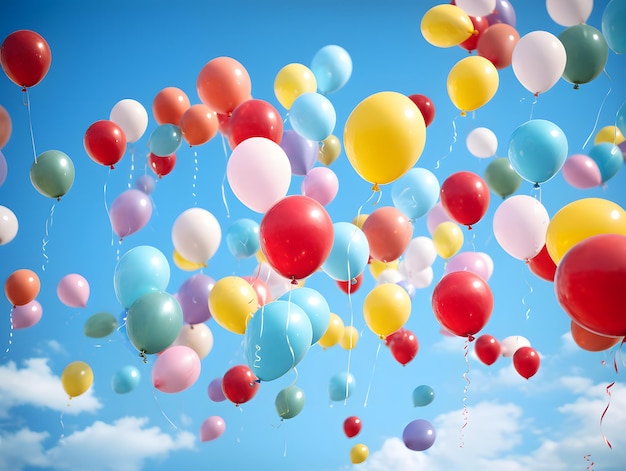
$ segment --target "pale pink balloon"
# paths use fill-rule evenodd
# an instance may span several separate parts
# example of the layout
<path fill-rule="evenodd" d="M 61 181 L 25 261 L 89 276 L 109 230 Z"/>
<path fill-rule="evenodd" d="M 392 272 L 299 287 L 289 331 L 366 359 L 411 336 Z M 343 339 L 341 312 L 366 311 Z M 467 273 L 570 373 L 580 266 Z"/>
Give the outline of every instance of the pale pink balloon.
<path fill-rule="evenodd" d="M 455 222 L 447 213 L 444 208 L 441 202 L 437 202 L 430 210 L 427 215 L 427 227 L 429 232 L 431 236 L 438 225 L 444 222 L 450 221 L 451 222 Z"/>
<path fill-rule="evenodd" d="M 562 168 L 562 173 L 565 181 L 575 188 L 584 189 L 592 188 L 602 184 L 602 178 L 600 170 L 596 162 L 589 156 L 582 154 L 573 154 L 565 162 Z"/>
<path fill-rule="evenodd" d="M 453 256 L 448 262 L 445 269 L 444 274 L 459 271 L 468 271 L 476 274 L 486 281 L 488 281 L 491 275 L 491 271 L 490 266 L 486 260 L 484 254 L 479 252 L 462 252 Z"/>
<path fill-rule="evenodd" d="M 152 381 L 155 388 L 162 392 L 169 393 L 175 393 L 183 391 L 187 389 L 193 385 L 199 377 L 201 370 L 201 364 L 199 356 L 192 348 L 182 345 L 174 345 L 163 351 L 157 358 L 152 368 Z"/>
<path fill-rule="evenodd" d="M 147 194 L 140 190 L 136 189 L 129 189 L 117 196 L 110 207 L 109 215 L 113 230 L 118 237 L 122 238 L 132 234 L 143 228 L 147 224 L 151 217 L 152 213 L 152 203 Z"/>
<path fill-rule="evenodd" d="M 211 416 L 206 419 L 201 425 L 200 430 L 200 440 L 203 442 L 214 440 L 220 437 L 224 433 L 225 429 L 225 422 L 221 417 L 217 416 Z"/>
<path fill-rule="evenodd" d="M 314 167 L 308 171 L 301 184 L 301 193 L 305 196 L 311 197 L 324 206 L 330 203 L 337 195 L 339 187 L 339 181 L 337 176 L 329 167 Z"/>
<path fill-rule="evenodd" d="M 90 286 L 86 279 L 81 275 L 73 273 L 64 276 L 59 282 L 57 286 L 57 296 L 62 303 L 69 307 L 80 307 L 85 308 L 89 299 L 90 291 Z"/>
<path fill-rule="evenodd" d="M 11 313 L 11 320 L 13 329 L 24 329 L 32 326 L 38 323 L 42 316 L 42 308 L 40 304 L 37 300 L 34 300 L 24 305 L 14 307 Z"/>

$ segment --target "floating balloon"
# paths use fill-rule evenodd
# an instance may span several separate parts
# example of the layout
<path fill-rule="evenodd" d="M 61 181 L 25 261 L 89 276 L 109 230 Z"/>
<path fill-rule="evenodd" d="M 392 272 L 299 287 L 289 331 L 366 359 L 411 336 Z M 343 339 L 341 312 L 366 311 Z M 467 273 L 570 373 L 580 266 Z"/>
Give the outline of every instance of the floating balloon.
<path fill-rule="evenodd" d="M 487 365 L 491 365 L 500 357 L 501 349 L 500 344 L 495 337 L 487 334 L 483 334 L 477 338 L 474 347 L 476 354 L 480 361 Z"/>
<path fill-rule="evenodd" d="M 303 93 L 317 92 L 317 83 L 315 75 L 309 68 L 302 64 L 298 63 L 290 63 L 281 68 L 274 80 L 274 92 L 275 96 L 279 102 L 285 109 L 289 110 L 294 100 Z"/>
<path fill-rule="evenodd" d="M 226 398 L 222 389 L 222 377 L 217 377 L 212 380 L 209 384 L 207 392 L 208 392 L 208 396 L 212 401 L 217 402 L 222 402 L 226 400 Z"/>
<path fill-rule="evenodd" d="M 497 91 L 499 86 L 499 76 L 498 71 L 491 61 L 481 56 L 469 56 L 460 60 L 453 66 L 448 75 L 447 80 L 447 89 L 449 97 L 455 106 L 461 111 L 461 115 L 465 116 L 466 112 L 475 110 L 483 106 L 491 100 Z"/>
<path fill-rule="evenodd" d="M 39 322 L 43 313 L 41 304 L 37 300 L 33 299 L 32 301 L 22 305 L 13 307 L 11 314 L 11 325 L 13 329 L 24 329 L 33 326 Z"/>
<path fill-rule="evenodd" d="M 301 191 L 302 195 L 311 197 L 324 206 L 332 202 L 338 193 L 339 187 L 339 181 L 337 176 L 334 171 L 326 167 L 317 167 L 309 170 L 303 180 L 301 186 Z"/>
<path fill-rule="evenodd" d="M 428 170 L 423 168 L 411 168 L 402 176 L 392 184 L 392 191 L 391 195 L 394 206 L 405 214 L 411 220 L 417 219 L 427 214 L 435 205 L 439 199 L 440 191 L 440 184 L 436 176 Z"/>
<path fill-rule="evenodd" d="M 200 375 L 201 369 L 201 362 L 196 352 L 191 348 L 184 345 L 173 345 L 161 352 L 154 363 L 152 369 L 152 380 L 153 386 L 161 392 L 170 393 L 177 393 L 186 390 L 194 384 Z"/>
<path fill-rule="evenodd" d="M 626 6 L 622 0 L 611 0 L 606 6 L 603 11 L 601 29 L 609 47 L 613 51 L 618 54 L 626 53 Z"/>
<path fill-rule="evenodd" d="M 187 271 L 195 271 L 208 266 L 205 262 L 199 263 L 191 262 L 182 257 L 178 251 L 175 248 L 172 255 L 172 259 L 175 265 L 182 270 Z"/>
<path fill-rule="evenodd" d="M 6 37 L 2 43 L 0 50 L 0 63 L 5 73 L 9 79 L 17 85 L 23 88 L 31 87 L 37 85 L 48 73 L 52 61 L 50 46 L 43 37 L 34 31 L 28 30 L 17 30 Z"/>
<path fill-rule="evenodd" d="M 289 301 L 302 309 L 308 317 L 312 327 L 312 334 L 311 345 L 316 343 L 325 333 L 331 320 L 330 308 L 326 300 L 319 291 L 306 287 L 302 287 L 280 296 L 279 300 Z"/>
<path fill-rule="evenodd" d="M 257 394 L 260 384 L 260 382 L 247 365 L 237 365 L 230 368 L 224 375 L 222 379 L 222 389 L 226 398 L 237 406 L 251 400 Z"/>
<path fill-rule="evenodd" d="M 357 329 L 353 326 L 344 326 L 342 335 L 339 341 L 339 346 L 345 350 L 351 350 L 356 348 L 359 338 L 359 333 Z"/>
<path fill-rule="evenodd" d="M 147 194 L 151 194 L 154 190 L 155 186 L 155 180 L 148 175 L 142 175 L 135 180 L 135 188 L 140 190 Z"/>
<path fill-rule="evenodd" d="M 63 371 L 61 377 L 61 382 L 64 389 L 70 398 L 70 399 L 81 395 L 87 391 L 92 385 L 94 377 L 92 369 L 87 363 L 80 361 L 74 361 L 66 366 Z"/>
<path fill-rule="evenodd" d="M 323 335 L 319 339 L 317 343 L 325 349 L 329 348 L 338 344 L 343 335 L 344 329 L 344 324 L 341 318 L 337 314 L 331 313 L 327 328 Z"/>
<path fill-rule="evenodd" d="M 550 256 L 550 255 L 545 244 L 538 254 L 528 260 L 528 266 L 531 272 L 537 276 L 547 281 L 554 281 L 556 269 L 556 265 Z"/>
<path fill-rule="evenodd" d="M 435 107 L 430 98 L 425 95 L 421 94 L 409 94 L 409 99 L 415 103 L 422 115 L 424 119 L 425 125 L 427 127 L 433 122 L 435 115 L 436 111 Z"/>
<path fill-rule="evenodd" d="M 124 308 L 128 308 L 141 296 L 146 293 L 164 291 L 167 287 L 170 277 L 170 267 L 166 258 L 157 248 L 145 245 L 132 248 L 119 259 L 114 271 L 114 288 L 117 299 Z"/>
<path fill-rule="evenodd" d="M 303 390 L 295 385 L 292 385 L 280 390 L 275 399 L 275 407 L 278 414 L 282 419 L 289 419 L 298 415 L 304 408 L 306 398 Z"/>
<path fill-rule="evenodd" d="M 503 69 L 511 65 L 513 52 L 515 47 L 520 39 L 520 35 L 514 27 L 503 23 L 490 25 L 479 38 L 477 44 L 477 53 L 481 56 L 489 60 L 498 70 Z"/>
<path fill-rule="evenodd" d="M 455 222 L 447 213 L 440 201 L 435 204 L 427 214 L 427 218 L 426 222 L 429 233 L 432 235 L 437 227 L 443 222 Z"/>
<path fill-rule="evenodd" d="M 148 164 L 152 171 L 160 178 L 171 173 L 175 167 L 177 158 L 175 153 L 165 156 L 158 156 L 151 152 L 148 155 Z"/>
<path fill-rule="evenodd" d="M 215 284 L 215 280 L 208 275 L 200 273 L 187 278 L 179 288 L 177 295 L 183 314 L 183 320 L 188 324 L 200 324 L 209 320 L 211 316 L 208 304 L 209 295 Z"/>
<path fill-rule="evenodd" d="M 540 365 L 540 358 L 536 350 L 529 346 L 523 346 L 516 350 L 512 359 L 515 370 L 524 378 L 528 379 L 536 374 Z"/>
<path fill-rule="evenodd" d="M 247 281 L 240 277 L 234 276 L 228 276 L 222 278 L 215 283 L 209 294 L 208 302 L 210 311 L 213 318 L 218 324 L 227 330 L 239 334 L 244 334 L 250 317 L 255 313 L 258 307 L 258 298 L 253 288 Z"/>
<path fill-rule="evenodd" d="M 467 271 L 472 272 L 480 276 L 483 280 L 488 281 L 493 271 L 493 262 L 487 253 L 480 252 L 468 251 L 458 253 L 449 259 L 445 267 L 444 274 L 446 274 L 457 271 Z"/>
<path fill-rule="evenodd" d="M 320 142 L 317 156 L 317 160 L 324 165 L 328 166 L 332 164 L 339 156 L 341 152 L 341 143 L 336 135 L 330 134 L 327 138 Z"/>
<path fill-rule="evenodd" d="M 182 143 L 182 135 L 180 127 L 173 124 L 167 123 L 157 126 L 152 132 L 150 136 L 148 145 L 151 153 L 159 157 L 165 157 L 175 153 L 180 147 Z"/>
<path fill-rule="evenodd" d="M 436 434 L 433 426 L 427 421 L 423 419 L 417 419 L 410 422 L 404 428 L 402 436 L 403 441 L 406 447 L 414 451 L 423 451 L 429 449 L 434 443 L 436 438 Z"/>
<path fill-rule="evenodd" d="M 504 199 L 517 191 L 522 183 L 522 179 L 512 166 L 510 160 L 504 156 L 493 160 L 486 168 L 484 177 L 490 189 L 496 194 Z"/>
<path fill-rule="evenodd" d="M 392 206 L 383 206 L 373 211 L 364 222 L 362 230 L 366 237 L 368 242 L 371 256 L 375 259 L 384 262 L 390 262 L 398 259 L 404 252 L 411 241 L 413 233 L 413 227 L 407 216 L 400 210 Z"/>
<path fill-rule="evenodd" d="M 243 218 L 234 222 L 227 230 L 225 238 L 229 250 L 231 254 L 238 259 L 250 257 L 257 253 L 260 247 L 259 234 L 259 224 L 251 219 Z"/>
<path fill-rule="evenodd" d="M 135 366 L 128 365 L 117 370 L 113 377 L 111 383 L 113 391 L 118 394 L 126 394 L 132 391 L 139 385 L 141 377 L 140 371 Z"/>
<path fill-rule="evenodd" d="M 460 171 L 451 175 L 446 178 L 441 186 L 440 196 L 442 205 L 447 213 L 458 223 L 470 227 L 482 219 L 488 208 L 490 200 L 490 194 L 489 189 L 485 181 L 478 175 L 472 172 L 466 171 Z"/>
<path fill-rule="evenodd" d="M 85 323 L 83 329 L 85 336 L 93 338 L 102 338 L 111 334 L 118 327 L 117 318 L 112 314 L 108 312 L 101 312 L 91 315 Z"/>
<path fill-rule="evenodd" d="M 347 294 L 351 294 L 357 291 L 361 286 L 363 282 L 364 277 L 362 272 L 353 279 L 344 281 L 340 280 L 336 280 L 337 285 L 343 292 Z"/>
<path fill-rule="evenodd" d="M 368 294 L 363 302 L 363 315 L 366 323 L 372 332 L 383 338 L 399 330 L 407 321 L 411 312 L 411 300 L 407 292 L 398 285 L 389 283 L 384 283 L 373 288 Z"/>
<path fill-rule="evenodd" d="M 472 34 L 469 38 L 459 43 L 459 46 L 471 53 L 476 49 L 479 39 L 489 26 L 486 17 L 479 16 L 475 17 L 470 15 L 470 20 L 472 23 L 474 30 Z"/>
<path fill-rule="evenodd" d="M 432 238 L 435 250 L 440 257 L 444 259 L 448 259 L 457 254 L 463 245 L 464 241 L 464 237 L 463 232 L 458 224 L 450 221 L 445 221 L 438 225 L 434 231 Z"/>
<path fill-rule="evenodd" d="M 332 376 L 329 383 L 329 395 L 331 401 L 342 401 L 347 400 L 354 391 L 356 384 L 355 379 L 351 373 L 345 372 L 341 372 Z"/>
<path fill-rule="evenodd" d="M 121 127 L 111 120 L 99 120 L 90 125 L 85 132 L 83 140 L 84 147 L 87 153 L 92 160 L 100 165 L 107 166 L 113 169 L 115 165 L 121 160 L 126 150 L 127 143 L 127 139 Z"/>
<path fill-rule="evenodd" d="M 620 128 L 624 126 L 624 122 L 626 118 L 623 113 L 626 113 L 626 104 L 623 104 L 618 111 L 616 121 L 618 125 L 616 126 L 605 126 L 596 132 L 594 139 L 594 144 L 599 144 L 603 142 L 606 142 L 618 145 L 624 142 L 625 138 Z"/>
<path fill-rule="evenodd" d="M 418 272 L 432 266 L 437 256 L 433 240 L 424 236 L 419 236 L 411 240 L 404 254 L 403 265 L 405 270 Z"/>
<path fill-rule="evenodd" d="M 349 416 L 344 420 L 343 425 L 343 429 L 345 434 L 348 438 L 352 438 L 359 434 L 362 428 L 362 422 L 360 418 L 356 416 Z"/>
<path fill-rule="evenodd" d="M 466 141 L 466 145 L 469 152 L 474 156 L 480 158 L 486 158 L 494 156 L 497 150 L 498 142 L 497 136 L 495 134 L 491 129 L 483 127 L 473 128 L 467 136 Z"/>
<path fill-rule="evenodd" d="M 152 203 L 149 197 L 142 191 L 135 189 L 128 189 L 116 197 L 111 205 L 109 212 L 109 216 L 114 233 L 121 239 L 134 233 L 145 227 L 152 215 Z"/>
<path fill-rule="evenodd" d="M 516 16 L 515 12 L 511 3 L 506 0 L 496 0 L 496 6 L 490 14 L 486 16 L 486 20 L 490 26 L 499 23 L 504 23 L 514 27 L 516 26 Z"/>
<path fill-rule="evenodd" d="M 210 352 L 213 346 L 213 335 L 209 327 L 203 323 L 197 324 L 184 324 L 172 345 L 183 345 L 192 349 L 198 356 L 200 360 L 204 359 Z"/>
<path fill-rule="evenodd" d="M 257 99 L 251 99 L 243 102 L 234 109 L 229 120 L 229 145 L 233 149 L 244 140 L 253 137 L 262 137 L 270 140 L 280 145 L 283 135 L 283 124 L 281 116 L 274 106 L 265 100 Z"/>
<path fill-rule="evenodd" d="M 435 395 L 433 388 L 427 385 L 420 385 L 413 390 L 412 396 L 414 407 L 421 407 L 426 406 L 433 402 Z"/>
<path fill-rule="evenodd" d="M 14 212 L 10 209 L 4 206 L 0 205 L 0 245 L 5 245 L 12 241 L 16 237 L 18 230 L 19 225 L 17 217 Z"/>
<path fill-rule="evenodd" d="M 606 40 L 600 31 L 590 25 L 584 24 L 578 24 L 567 28 L 559 34 L 558 39 L 562 42 L 566 52 L 567 59 L 565 68 L 562 75 L 564 79 L 573 84 L 576 90 L 580 84 L 587 83 L 595 79 L 604 69 L 608 59 L 608 53 L 609 49 Z"/>
<path fill-rule="evenodd" d="M 350 455 L 351 463 L 356 464 L 362 463 L 368 458 L 369 454 L 369 450 L 367 446 L 363 444 L 357 444 L 352 447 L 350 451 Z"/>
<path fill-rule="evenodd" d="M 28 304 L 36 298 L 40 291 L 41 286 L 39 277 L 36 273 L 28 269 L 19 269 L 12 272 L 5 281 L 4 286 L 5 295 L 8 301 L 14 306 L 20 306 Z"/>
<path fill-rule="evenodd" d="M 577 346 L 584 350 L 595 352 L 607 350 L 620 343 L 623 339 L 623 337 L 609 337 L 596 334 L 582 327 L 573 320 L 570 323 L 570 331 L 573 339 Z"/>
<path fill-rule="evenodd" d="M 513 50 L 511 63 L 514 74 L 522 85 L 536 96 L 547 91 L 553 87 L 561 77 L 565 69 L 567 60 L 567 54 L 562 42 L 554 35 L 546 31 L 533 31 L 521 37 Z"/>
<path fill-rule="evenodd" d="M 152 107 L 152 112 L 158 125 L 169 124 L 179 126 L 181 120 L 183 115 L 190 107 L 190 100 L 184 91 L 176 87 L 166 87 L 158 92 L 153 100 Z"/>
<path fill-rule="evenodd" d="M 5 181 L 7 176 L 8 170 L 7 162 L 5 156 L 0 151 L 0 186 L 2 186 Z M 0 121 L 0 129 L 3 125 Z"/>
<path fill-rule="evenodd" d="M 38 192 L 45 196 L 59 200 L 68 192 L 74 183 L 75 173 L 74 165 L 71 159 L 63 152 L 56 150 L 49 150 L 40 154 L 35 160 L 30 169 L 30 179 L 33 186 Z"/>
<path fill-rule="evenodd" d="M 221 240 L 221 228 L 219 222 L 215 216 L 205 209 L 197 207 L 192 207 L 182 212 L 175 220 L 171 230 L 172 240 L 175 248 L 185 259 L 195 263 L 203 263 L 210 259 L 215 253 L 219 247 Z"/>
<path fill-rule="evenodd" d="M 221 417 L 217 416 L 211 416 L 204 420 L 201 425 L 199 434 L 201 442 L 206 442 L 214 440 L 222 436 L 225 431 L 226 426 L 224 421 Z"/>
<path fill-rule="evenodd" d="M 417 338 L 414 333 L 406 329 L 402 328 L 397 331 L 389 335 L 385 340 L 386 344 L 390 349 L 392 355 L 397 362 L 404 366 L 414 359 L 418 352 L 419 348 L 419 343 Z"/>
<path fill-rule="evenodd" d="M 430 8 L 424 15 L 421 20 L 420 29 L 425 40 L 434 46 L 442 48 L 453 47 L 468 39 L 472 35 L 475 30 L 468 14 L 456 5 L 448 4 L 441 4 Z"/>
<path fill-rule="evenodd" d="M 322 94 L 315 92 L 309 92 L 298 96 L 294 101 L 290 109 L 288 118 L 291 126 L 296 132 L 305 138 L 315 141 L 322 141 L 333 133 L 336 123 L 336 111 L 331 101 Z"/>
<path fill-rule="evenodd" d="M 235 109 L 238 105 L 251 98 L 251 82 L 250 77 L 246 69 L 240 62 L 235 59 L 230 57 L 222 56 L 213 59 L 206 63 L 201 70 L 197 78 L 196 85 L 197 92 L 201 101 L 210 108 L 221 114 L 229 116 Z"/>
<path fill-rule="evenodd" d="M 285 152 L 289 160 L 292 175 L 298 175 L 302 176 L 307 174 L 314 166 L 320 152 L 320 148 L 317 142 L 306 138 L 302 136 L 293 129 L 288 129 L 284 131 L 280 145 Z"/>
<path fill-rule="evenodd" d="M 274 299 L 267 283 L 257 276 L 243 276 L 242 278 L 250 284 L 254 290 L 256 294 L 259 307 L 264 305 L 270 302 Z"/>
<path fill-rule="evenodd" d="M 519 348 L 526 346 L 530 346 L 530 341 L 526 338 L 522 336 L 510 336 L 503 339 L 500 343 L 502 356 L 507 358 L 511 358 Z"/>
<path fill-rule="evenodd" d="M 352 280 L 364 270 L 368 262 L 370 254 L 370 247 L 365 233 L 355 225 L 345 222 L 338 222 L 333 224 L 333 229 L 334 239 L 331 251 L 321 267 L 323 271 L 335 280 L 345 281 Z"/>
<path fill-rule="evenodd" d="M 218 131 L 219 125 L 217 114 L 207 106 L 203 104 L 194 104 L 186 110 L 180 119 L 179 124 L 183 139 L 191 146 L 196 146 L 204 144 L 208 142 L 215 137 Z"/>
<path fill-rule="evenodd" d="M 605 142 L 594 145 L 590 150 L 588 154 L 589 156 L 597 165 L 601 175 L 602 183 L 605 183 L 616 175 L 623 165 L 622 151 L 617 146 L 612 143 Z"/>
<path fill-rule="evenodd" d="M 327 45 L 318 50 L 313 57 L 310 68 L 316 79 L 317 87 L 322 94 L 328 94 L 333 93 L 339 90 L 347 83 L 351 76 L 352 72 L 352 60 L 348 52 L 343 47 L 336 45 Z"/>
<path fill-rule="evenodd" d="M 558 0 L 546 0 L 546 7 L 550 17 L 554 22 L 562 26 L 568 27 L 578 25 L 586 22 L 592 12 L 593 6 L 593 0 L 576 0 L 565 2 Z"/>
<path fill-rule="evenodd" d="M 124 99 L 117 102 L 113 107 L 110 113 L 109 120 L 113 122 L 119 126 L 123 132 L 127 142 L 133 143 L 139 140 L 146 131 L 148 123 L 148 113 L 141 103 L 133 99 Z"/>
<path fill-rule="evenodd" d="M 456 0 L 454 3 L 469 15 L 472 16 L 477 16 L 481 17 L 489 15 L 496 7 L 496 0 Z"/>

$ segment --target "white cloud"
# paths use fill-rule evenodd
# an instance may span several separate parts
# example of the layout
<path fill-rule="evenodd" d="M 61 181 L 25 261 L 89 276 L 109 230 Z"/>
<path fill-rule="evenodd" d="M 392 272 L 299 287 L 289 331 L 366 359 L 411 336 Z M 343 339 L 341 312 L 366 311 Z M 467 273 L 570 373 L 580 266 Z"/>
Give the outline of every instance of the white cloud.
<path fill-rule="evenodd" d="M 42 442 L 50 435 L 46 432 L 36 432 L 26 429 L 21 429 L 13 434 L 0 433 L 0 470 L 5 471 L 18 471 L 27 466 L 46 466 L 48 462 L 42 450 Z"/>
<path fill-rule="evenodd" d="M 44 342 L 44 348 L 37 347 L 33 350 L 39 355 L 47 355 L 51 353 L 56 353 L 60 354 L 67 355 L 67 352 L 63 345 L 56 340 L 52 339 Z"/>
<path fill-rule="evenodd" d="M 17 406 L 26 405 L 51 409 L 74 415 L 84 412 L 94 412 L 101 408 L 102 404 L 94 395 L 93 389 L 89 389 L 86 393 L 70 401 L 61 384 L 60 378 L 54 375 L 48 365 L 48 360 L 44 358 L 34 358 L 23 361 L 24 367 L 20 368 L 12 361 L 0 366 L 0 376 L 2 380 L 0 384 L 0 417 L 7 417 L 10 409 Z"/>

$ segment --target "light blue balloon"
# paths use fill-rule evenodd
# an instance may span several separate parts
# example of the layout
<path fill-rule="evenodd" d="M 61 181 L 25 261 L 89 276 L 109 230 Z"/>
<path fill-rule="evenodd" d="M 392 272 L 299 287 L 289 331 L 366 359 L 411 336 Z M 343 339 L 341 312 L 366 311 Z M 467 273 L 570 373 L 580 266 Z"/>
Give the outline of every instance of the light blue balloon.
<path fill-rule="evenodd" d="M 604 10 L 602 17 L 601 27 L 603 35 L 610 49 L 619 54 L 626 53 L 626 0 L 611 0 L 607 5 Z"/>
<path fill-rule="evenodd" d="M 114 271 L 114 288 L 116 296 L 121 305 L 127 309 L 142 295 L 153 291 L 165 291 L 170 280 L 170 267 L 168 261 L 161 251 L 151 246 L 144 245 L 135 247 L 124 254 L 118 262 Z"/>
<path fill-rule="evenodd" d="M 281 296 L 278 300 L 289 301 L 295 304 L 303 310 L 309 319 L 312 327 L 312 334 L 311 345 L 315 344 L 325 333 L 330 322 L 330 308 L 327 301 L 319 291 L 306 287 L 295 289 Z"/>
<path fill-rule="evenodd" d="M 419 218 L 425 215 L 434 207 L 438 200 L 440 195 L 440 184 L 436 176 L 428 170 L 423 168 L 412 168 L 393 183 L 391 196 L 394 206 L 412 220 Z"/>
<path fill-rule="evenodd" d="M 178 126 L 171 124 L 163 124 L 155 128 L 149 139 L 149 149 L 154 155 L 164 157 L 168 156 L 176 152 L 180 148 L 182 141 L 182 132 Z"/>
<path fill-rule="evenodd" d="M 244 336 L 244 349 L 247 363 L 253 374 L 263 381 L 272 381 L 284 375 L 296 366 L 304 357 L 308 351 L 311 344 L 312 332 L 312 326 L 305 312 L 296 304 L 278 300 L 266 304 L 257 310 L 248 322 Z"/>
<path fill-rule="evenodd" d="M 533 119 L 519 126 L 511 136 L 508 148 L 508 156 L 514 170 L 524 179 L 532 183 L 538 184 L 548 181 L 558 173 L 564 164 L 568 153 L 568 143 L 564 132 L 555 124 L 549 121 L 541 119 Z"/>
<path fill-rule="evenodd" d="M 335 92 L 342 88 L 347 82 L 351 76 L 353 67 L 351 57 L 345 49 L 337 45 L 328 45 L 321 48 L 313 57 L 310 68 L 316 78 L 317 86 L 321 93 L 326 94 Z"/>
<path fill-rule="evenodd" d="M 289 111 L 289 121 L 291 126 L 298 134 L 307 139 L 315 141 L 322 141 L 333 133 L 336 123 L 336 114 L 335 109 L 331 102 L 324 96 L 318 93 L 312 92 L 299 95 L 294 101 Z"/>
<path fill-rule="evenodd" d="M 428 405 L 434 401 L 435 395 L 433 388 L 427 385 L 421 385 L 414 389 L 413 394 L 413 402 L 415 407 L 422 407 Z"/>
<path fill-rule="evenodd" d="M 342 401 L 347 399 L 353 393 L 356 386 L 355 380 L 352 374 L 345 372 L 340 372 L 331 377 L 329 385 L 329 396 L 331 401 Z"/>
<path fill-rule="evenodd" d="M 625 135 L 626 137 L 626 100 L 621 106 L 618 111 L 616 117 L 616 125 L 624 137 Z M 0 186 L 1 184 L 1 175 L 0 177 Z"/>
<path fill-rule="evenodd" d="M 136 388 L 139 385 L 141 377 L 139 370 L 135 367 L 128 364 L 117 371 L 112 378 L 112 387 L 114 392 L 120 394 L 125 394 L 130 392 Z"/>
<path fill-rule="evenodd" d="M 614 177 L 623 165 L 623 158 L 621 150 L 614 144 L 607 142 L 603 142 L 593 146 L 587 155 L 598 165 L 603 183 L 604 183 Z"/>
<path fill-rule="evenodd" d="M 334 239 L 331 251 L 322 266 L 322 270 L 332 278 L 338 281 L 346 281 L 354 279 L 358 275 L 363 272 L 368 262 L 370 253 L 368 240 L 362 230 L 354 224 L 346 222 L 338 222 L 333 224 L 334 232 Z"/>
<path fill-rule="evenodd" d="M 247 258 L 256 254 L 260 247 L 259 231 L 260 227 L 256 221 L 244 218 L 236 221 L 229 227 L 226 233 L 226 240 L 227 246 L 231 254 L 237 258 Z"/>

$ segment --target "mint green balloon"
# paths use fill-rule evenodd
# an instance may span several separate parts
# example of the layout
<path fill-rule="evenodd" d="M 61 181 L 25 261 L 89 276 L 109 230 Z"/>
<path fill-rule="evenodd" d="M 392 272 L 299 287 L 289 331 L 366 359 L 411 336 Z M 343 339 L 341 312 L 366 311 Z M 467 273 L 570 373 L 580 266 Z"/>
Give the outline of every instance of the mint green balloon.
<path fill-rule="evenodd" d="M 302 389 L 294 385 L 291 385 L 281 390 L 276 396 L 275 403 L 276 410 L 279 416 L 283 419 L 289 419 L 295 417 L 303 410 L 305 403 L 305 395 Z"/>
<path fill-rule="evenodd" d="M 100 313 L 93 314 L 86 322 L 84 326 L 84 334 L 89 337 L 96 338 L 100 338 L 105 337 L 113 332 L 118 326 L 116 317 L 112 314 L 107 312 L 98 312 Z"/>
<path fill-rule="evenodd" d="M 73 184 L 75 176 L 75 169 L 72 160 L 63 152 L 56 150 L 49 150 L 40 154 L 32 165 L 30 171 L 30 175 L 31 183 L 38 192 L 45 196 L 59 200 L 68 192 Z"/>
<path fill-rule="evenodd" d="M 522 178 L 514 169 L 511 164 L 509 159 L 505 157 L 501 157 L 493 160 L 487 167 L 485 171 L 485 180 L 490 189 L 496 194 L 504 199 L 517 191 L 522 182 Z"/>
<path fill-rule="evenodd" d="M 171 295 L 165 292 L 152 291 L 140 296 L 130 307 L 127 314 L 126 325 L 127 334 L 134 347 L 143 354 L 152 354 L 161 352 L 171 345 L 179 334 L 183 324 L 182 310 L 178 301 Z"/>
<path fill-rule="evenodd" d="M 595 28 L 586 24 L 580 24 L 569 27 L 559 34 L 558 38 L 562 43 L 566 51 L 567 59 L 565 68 L 562 77 L 567 81 L 574 84 L 574 88 L 578 88 L 578 85 L 590 82 L 594 79 L 603 71 L 608 59 L 608 45 L 602 33 Z"/>

